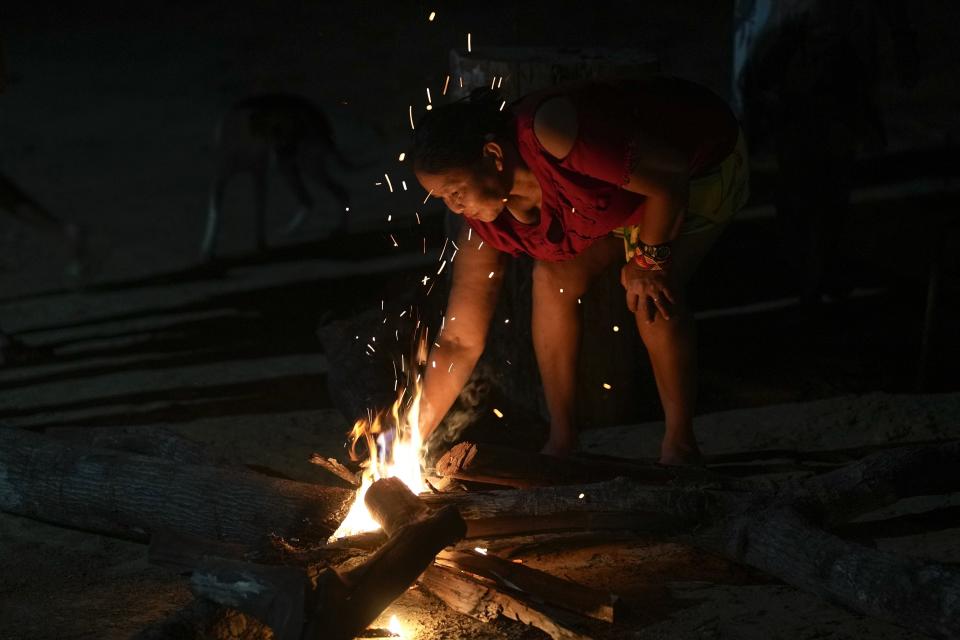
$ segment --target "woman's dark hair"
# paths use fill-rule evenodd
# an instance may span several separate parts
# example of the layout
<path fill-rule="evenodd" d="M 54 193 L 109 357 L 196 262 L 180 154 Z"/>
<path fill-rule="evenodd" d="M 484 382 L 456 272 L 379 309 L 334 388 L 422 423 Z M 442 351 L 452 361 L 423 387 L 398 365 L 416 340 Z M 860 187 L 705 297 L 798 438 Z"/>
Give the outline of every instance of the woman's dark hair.
<path fill-rule="evenodd" d="M 504 106 L 504 101 L 497 92 L 488 88 L 479 88 L 473 90 L 467 97 L 429 111 L 421 117 L 414 130 L 413 158 L 415 167 L 429 173 L 438 173 L 447 169 L 469 167 L 482 158 L 482 147 L 489 140 L 487 136 L 492 133 L 496 138 L 512 137 L 514 130 L 514 119 L 511 111 Z"/>

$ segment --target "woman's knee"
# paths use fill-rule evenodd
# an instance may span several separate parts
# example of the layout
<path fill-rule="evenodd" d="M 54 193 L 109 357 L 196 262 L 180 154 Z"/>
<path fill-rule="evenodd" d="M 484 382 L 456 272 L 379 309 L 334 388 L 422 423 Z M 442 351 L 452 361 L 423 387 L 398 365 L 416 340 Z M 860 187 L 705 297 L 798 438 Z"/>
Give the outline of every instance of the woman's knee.
<path fill-rule="evenodd" d="M 585 293 L 588 285 L 588 279 L 585 274 L 579 273 L 573 263 L 540 261 L 536 261 L 533 266 L 532 277 L 533 286 L 535 294 L 558 294 L 568 295 L 574 298 L 581 296 Z"/>

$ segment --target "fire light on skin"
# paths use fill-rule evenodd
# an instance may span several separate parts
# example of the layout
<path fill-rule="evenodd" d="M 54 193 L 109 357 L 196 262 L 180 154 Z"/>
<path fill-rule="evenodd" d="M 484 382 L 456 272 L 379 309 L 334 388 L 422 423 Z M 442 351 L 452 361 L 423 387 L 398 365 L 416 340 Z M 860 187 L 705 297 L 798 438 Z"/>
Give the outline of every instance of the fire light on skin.
<path fill-rule="evenodd" d="M 366 507 L 364 501 L 365 494 L 375 480 L 388 477 L 397 477 L 416 494 L 426 491 L 427 487 L 422 476 L 421 461 L 422 439 L 419 431 L 420 403 L 422 394 L 421 375 L 412 368 L 407 374 L 408 383 L 400 391 L 397 399 L 389 409 L 368 419 L 358 420 L 353 426 L 351 452 L 355 454 L 357 444 L 362 440 L 366 443 L 370 456 L 363 464 L 362 481 L 350 510 L 330 539 L 334 540 L 356 534 L 379 529 Z M 427 355 L 426 337 L 422 336 L 418 342 L 416 362 L 425 364 Z M 402 359 L 401 369 L 406 370 Z"/>

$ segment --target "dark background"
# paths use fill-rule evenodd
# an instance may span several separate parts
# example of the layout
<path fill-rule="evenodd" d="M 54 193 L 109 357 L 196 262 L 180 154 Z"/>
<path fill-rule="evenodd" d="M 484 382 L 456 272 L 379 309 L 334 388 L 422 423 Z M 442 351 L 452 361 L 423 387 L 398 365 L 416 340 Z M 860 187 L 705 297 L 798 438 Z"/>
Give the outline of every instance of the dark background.
<path fill-rule="evenodd" d="M 427 85 L 440 92 L 451 48 L 464 48 L 470 31 L 474 47 L 516 45 L 631 47 L 657 56 L 664 70 L 701 82 L 729 99 L 733 4 L 727 1 L 655 2 L 302 2 L 228 2 L 7 3 L 0 12 L 0 34 L 9 78 L 0 100 L 0 171 L 60 218 L 82 224 L 90 235 L 90 261 L 80 279 L 63 273 L 69 257 L 63 243 L 0 212 L 0 328 L 22 343 L 17 361 L 0 369 L 0 423 L 55 435 L 95 429 L 168 428 L 203 443 L 218 456 L 301 480 L 330 481 L 306 461 L 313 450 L 340 456 L 348 419 L 334 408 L 327 382 L 348 363 L 325 352 L 315 334 L 321 317 L 348 321 L 381 306 L 395 318 L 401 309 L 390 303 L 437 266 L 418 257 L 422 235 L 435 253 L 443 243 L 439 210 L 419 207 L 423 195 L 397 157 L 409 145 L 408 104 L 423 108 Z M 937 307 L 928 315 L 930 347 L 923 390 L 944 393 L 958 388 L 957 192 L 956 147 L 960 126 L 958 3 L 932 0 L 909 6 L 920 53 L 916 86 L 899 85 L 889 32 L 879 32 L 875 91 L 889 144 L 860 157 L 848 227 L 839 244 L 846 258 L 847 293 L 808 307 L 798 304 L 797 256 L 773 205 L 778 166 L 770 138 L 752 148 L 753 199 L 703 265 L 692 288 L 700 320 L 702 413 L 801 401 L 753 420 L 721 416 L 701 430 L 706 454 L 761 447 L 841 448 L 944 436 L 927 396 L 890 399 L 917 390 L 931 264 L 941 267 Z M 322 212 L 291 237 L 273 233 L 268 254 L 254 253 L 249 180 L 232 182 L 226 205 L 222 269 L 214 271 L 197 260 L 214 160 L 213 125 L 228 106 L 247 95 L 270 91 L 294 92 L 310 97 L 333 121 L 337 145 L 359 165 L 331 170 L 352 192 L 348 238 L 327 239 L 334 203 L 320 198 Z M 0 531 L 0 638 L 124 637 L 169 613 L 190 599 L 183 580 L 147 566 L 145 547 L 1 515 Z M 844 613 L 786 587 L 752 585 L 742 591 L 718 589 L 702 613 L 685 615 L 659 637 L 718 637 L 751 628 L 761 608 L 770 608 L 772 627 L 757 621 L 756 638 L 799 628 L 812 637 L 904 637 L 904 631 Z M 417 601 L 434 637 L 472 637 L 461 619 Z M 654 424 L 632 440 L 606 435 L 609 452 L 654 455 L 660 427 Z M 281 228 L 296 206 L 276 179 L 271 184 L 270 227 Z M 636 402 L 639 421 L 661 419 L 652 379 Z M 676 579 L 675 548 L 655 549 L 664 582 Z M 388 194 L 381 183 L 385 171 L 411 191 Z M 486 625 L 491 637 L 522 637 L 514 628 Z M 361 364 L 366 335 L 347 350 Z M 391 253 L 390 232 L 403 239 L 400 258 Z M 414 210 L 423 212 L 427 233 L 415 226 Z M 956 549 L 949 536 L 937 548 Z M 958 415 L 946 393 L 947 414 Z"/>

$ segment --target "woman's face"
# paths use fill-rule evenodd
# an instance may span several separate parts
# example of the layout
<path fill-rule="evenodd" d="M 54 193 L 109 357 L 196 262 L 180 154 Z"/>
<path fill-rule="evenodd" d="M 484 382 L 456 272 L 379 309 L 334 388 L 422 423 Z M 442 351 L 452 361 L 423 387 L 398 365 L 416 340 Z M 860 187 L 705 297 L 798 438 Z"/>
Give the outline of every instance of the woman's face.
<path fill-rule="evenodd" d="M 472 167 L 466 168 L 449 169 L 439 173 L 428 173 L 418 170 L 416 176 L 421 185 L 435 197 L 442 198 L 449 209 L 468 218 L 484 222 L 491 222 L 497 218 L 503 209 L 504 201 L 508 194 L 508 189 L 503 183 L 502 173 L 491 158 L 485 157 Z"/>

